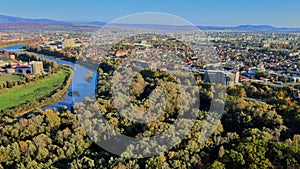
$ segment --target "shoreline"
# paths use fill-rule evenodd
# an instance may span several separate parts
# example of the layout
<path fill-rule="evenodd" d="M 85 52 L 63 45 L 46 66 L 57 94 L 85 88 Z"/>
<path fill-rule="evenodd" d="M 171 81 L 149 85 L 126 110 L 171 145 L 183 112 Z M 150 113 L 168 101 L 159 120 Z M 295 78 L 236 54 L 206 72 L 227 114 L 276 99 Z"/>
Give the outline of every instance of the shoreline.
<path fill-rule="evenodd" d="M 26 51 L 29 52 L 37 54 L 44 55 L 54 58 L 58 60 L 61 60 L 71 62 L 75 64 L 77 64 L 85 67 L 90 69 L 94 71 L 98 71 L 97 70 L 99 66 L 100 65 L 94 62 L 84 62 L 84 61 L 73 58 L 69 58 L 65 56 L 61 55 L 56 55 L 52 54 L 47 51 L 43 50 L 37 51 L 36 47 L 35 49 L 33 49 L 25 48 Z"/>
<path fill-rule="evenodd" d="M 54 100 L 50 101 L 45 99 L 45 96 L 42 98 L 35 100 L 32 101 L 33 104 L 39 104 L 39 106 L 31 109 L 27 109 L 27 110 L 22 109 L 22 106 L 12 107 L 13 110 L 6 111 L 6 115 L 3 115 L 3 110 L 1 110 L 0 112 L 2 111 L 2 115 L 0 115 L 4 121 L 3 122 L 3 123 L 8 122 L 8 123 L 16 120 L 21 117 L 25 115 L 27 115 L 35 111 L 39 111 L 39 110 L 56 103 L 57 102 L 63 101 L 62 95 L 63 97 L 68 91 L 72 83 L 72 80 L 74 72 L 73 71 L 77 68 L 71 64 L 72 65 L 67 65 L 65 66 L 71 70 L 70 74 L 68 78 L 69 78 L 67 85 L 63 88 L 64 92 L 60 91 L 61 90 L 57 91 L 52 95 L 57 95 Z M 96 73 L 98 68 L 99 64 L 93 63 L 83 62 L 80 60 L 74 62 L 64 58 L 51 55 L 47 55 L 36 52 L 28 51 L 28 52 L 46 56 L 52 58 L 69 62 L 75 64 L 77 64 L 83 67 Z M 11 46 L 18 46 L 16 45 L 8 45 Z M 46 101 L 41 102 L 41 100 L 44 100 Z M 18 112 L 19 113 L 14 113 L 14 112 Z M 57 94 L 57 92 L 61 92 L 59 93 Z M 50 99 L 54 99 L 52 98 L 50 97 Z M 29 103 L 25 103 L 23 104 L 27 104 Z M 4 118 L 2 117 L 6 117 L 6 119 Z M 0 124 L 2 123 L 1 121 Z"/>
<path fill-rule="evenodd" d="M 6 48 L 12 46 L 24 45 L 24 47 L 26 42 L 21 42 L 19 43 L 15 43 L 4 45 L 0 45 L 0 48 L 3 48 L 1 49 Z"/>

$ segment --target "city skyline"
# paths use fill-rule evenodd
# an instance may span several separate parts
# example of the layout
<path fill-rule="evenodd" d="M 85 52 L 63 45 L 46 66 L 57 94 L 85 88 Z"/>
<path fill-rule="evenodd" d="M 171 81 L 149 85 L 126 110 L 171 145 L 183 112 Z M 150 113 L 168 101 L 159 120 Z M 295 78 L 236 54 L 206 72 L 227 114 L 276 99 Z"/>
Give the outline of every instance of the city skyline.
<path fill-rule="evenodd" d="M 260 1 L 256 0 L 252 1 L 227 1 L 215 0 L 207 2 L 200 2 L 192 0 L 183 2 L 177 2 L 166 0 L 161 2 L 145 0 L 146 1 L 138 1 L 134 0 L 125 2 L 120 0 L 100 2 L 93 0 L 89 1 L 89 3 L 84 3 L 80 0 L 73 1 L 72 3 L 68 2 L 63 2 L 56 0 L 46 3 L 47 8 L 45 8 L 45 4 L 35 0 L 28 2 L 18 0 L 13 1 L 3 1 L 0 10 L 0 15 L 5 15 L 18 17 L 39 19 L 44 18 L 63 21 L 69 21 L 88 22 L 95 21 L 110 22 L 122 17 L 136 13 L 151 12 L 157 12 L 168 13 L 185 19 L 196 25 L 211 26 L 227 26 L 250 25 L 269 25 L 277 27 L 300 28 L 300 21 L 297 7 L 300 5 L 300 2 L 293 0 L 289 0 L 284 2 L 277 0 L 273 1 L 267 0 Z"/>

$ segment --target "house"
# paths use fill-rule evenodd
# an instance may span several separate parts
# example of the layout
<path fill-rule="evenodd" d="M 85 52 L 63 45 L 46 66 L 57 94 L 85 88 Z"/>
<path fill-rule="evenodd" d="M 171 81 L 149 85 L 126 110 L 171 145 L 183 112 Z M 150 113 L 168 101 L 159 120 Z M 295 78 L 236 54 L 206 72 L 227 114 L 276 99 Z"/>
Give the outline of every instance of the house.
<path fill-rule="evenodd" d="M 15 60 L 15 55 L 13 54 L 9 54 L 8 58 L 11 60 Z"/>
<path fill-rule="evenodd" d="M 12 64 L 11 62 L 11 67 L 15 68 L 16 67 L 21 66 L 23 64 L 20 62 L 13 62 Z"/>
<path fill-rule="evenodd" d="M 139 43 L 135 43 L 134 45 L 137 46 L 150 47 L 154 46 L 152 44 L 147 42 L 147 41 L 144 40 Z"/>
<path fill-rule="evenodd" d="M 162 71 L 166 72 L 167 70 L 167 68 L 166 67 L 162 67 L 158 69 L 161 71 Z"/>
<path fill-rule="evenodd" d="M 238 78 L 237 80 L 236 74 L 235 74 L 228 72 L 224 72 L 225 74 L 226 82 L 224 83 L 228 86 L 231 86 L 235 84 L 236 83 L 238 83 Z"/>
<path fill-rule="evenodd" d="M 127 50 L 123 50 L 121 51 L 117 51 L 115 55 L 115 56 L 119 57 L 126 56 L 128 55 L 128 51 Z"/>
<path fill-rule="evenodd" d="M 58 49 L 61 49 L 63 45 L 62 42 L 57 42 L 56 44 Z"/>
<path fill-rule="evenodd" d="M 256 72 L 252 71 L 246 71 L 248 72 L 243 72 L 243 75 L 249 78 L 250 78 L 256 74 Z"/>

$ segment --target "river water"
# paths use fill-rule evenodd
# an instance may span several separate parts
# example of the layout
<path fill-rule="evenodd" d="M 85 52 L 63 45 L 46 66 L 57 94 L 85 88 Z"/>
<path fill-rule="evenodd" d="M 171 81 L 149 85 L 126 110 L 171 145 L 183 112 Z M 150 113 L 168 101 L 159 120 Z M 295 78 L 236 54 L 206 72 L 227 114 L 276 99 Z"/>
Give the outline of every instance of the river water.
<path fill-rule="evenodd" d="M 72 62 L 56 59 L 56 58 L 44 55 L 40 55 L 39 54 L 40 58 L 44 58 L 50 60 L 55 60 L 58 65 L 65 64 L 69 65 L 73 67 L 74 67 L 74 74 L 72 82 L 68 91 L 59 102 L 56 103 L 42 108 L 43 110 L 48 109 L 50 109 L 59 108 L 63 106 L 67 106 L 70 109 L 73 104 L 75 103 L 84 101 L 84 97 L 89 97 L 91 98 L 95 96 L 95 92 L 97 81 L 97 72 L 92 70 L 87 67 L 76 64 Z M 11 46 L 3 48 L 4 50 L 11 51 L 19 52 L 21 47 L 23 47 L 23 45 L 17 45 L 15 46 Z M 86 81 L 84 77 L 89 71 L 92 71 L 92 80 L 88 82 L 89 81 Z M 74 92 L 77 94 L 70 95 L 67 93 L 72 93 Z"/>

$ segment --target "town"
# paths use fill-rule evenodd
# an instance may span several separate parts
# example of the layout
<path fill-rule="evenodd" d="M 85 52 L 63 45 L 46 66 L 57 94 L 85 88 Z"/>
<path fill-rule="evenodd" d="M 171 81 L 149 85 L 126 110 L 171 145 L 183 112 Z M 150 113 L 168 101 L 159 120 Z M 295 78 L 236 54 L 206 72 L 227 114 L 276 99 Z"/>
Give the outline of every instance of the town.
<path fill-rule="evenodd" d="M 102 123 L 99 119 L 79 121 L 82 113 L 92 117 L 94 107 L 99 107 L 99 113 L 105 116 L 109 122 L 115 129 L 131 136 L 145 137 L 152 136 L 153 132 L 159 133 L 174 123 L 181 107 L 194 99 L 180 101 L 178 96 L 181 92 L 177 85 L 175 75 L 183 79 L 185 73 L 192 74 L 195 79 L 198 90 L 188 89 L 194 94 L 199 93 L 200 104 L 197 110 L 197 120 L 191 134 L 181 143 L 161 156 L 166 159 L 164 163 L 174 167 L 191 165 L 191 168 L 199 168 L 207 166 L 225 165 L 230 167 L 235 161 L 231 157 L 237 154 L 252 164 L 254 159 L 247 159 L 249 152 L 236 148 L 236 144 L 243 148 L 249 148 L 272 149 L 270 154 L 263 154 L 261 160 L 270 159 L 273 164 L 266 162 L 267 166 L 277 165 L 276 160 L 277 156 L 273 156 L 274 144 L 285 145 L 290 151 L 287 155 L 296 156 L 299 137 L 298 125 L 300 93 L 300 40 L 298 32 L 285 32 L 217 30 L 172 30 L 167 33 L 141 32 L 131 33 L 129 27 L 125 26 L 124 31 L 110 29 L 104 33 L 52 31 L 5 31 L 0 36 L 0 86 L 1 114 L 0 131 L 7 138 L 15 132 L 20 132 L 21 139 L 32 139 L 12 145 L 22 147 L 22 150 L 14 148 L 21 153 L 29 153 L 23 144 L 36 145 L 37 158 L 32 152 L 29 158 L 39 161 L 38 166 L 51 166 L 53 162 L 44 162 L 54 157 L 58 165 L 68 165 L 59 159 L 73 159 L 72 165 L 77 165 L 76 159 L 84 156 L 81 162 L 90 167 L 108 165 L 101 162 L 113 157 L 120 160 L 128 158 L 116 156 L 100 148 L 87 133 L 94 134 L 84 125 L 95 126 Z M 113 75 L 118 81 L 129 75 L 123 72 L 124 68 L 140 71 L 140 75 L 135 76 L 130 84 L 128 100 L 138 109 L 146 112 L 152 104 L 146 96 L 156 87 L 168 91 L 166 109 L 158 122 L 151 122 L 145 125 L 133 123 L 116 110 L 111 92 Z M 199 140 L 202 130 L 199 124 L 206 124 L 206 118 L 216 114 L 209 109 L 221 105 L 225 105 L 223 117 L 211 128 L 212 136 L 208 138 L 209 143 L 203 143 Z M 7 156 L 0 158 L 1 165 L 10 167 L 17 164 L 14 159 Z M 13 151 L 10 147 L 10 142 L 4 140 L 0 151 L 4 154 Z M 226 90 L 226 96 L 218 98 L 217 102 L 212 102 L 212 97 L 222 93 L 214 93 L 219 89 Z M 146 164 L 162 166 L 152 161 L 154 157 L 146 158 Z M 150 114 L 140 113 L 137 118 L 145 119 Z M 191 164 L 187 163 L 183 156 L 195 159 Z M 280 166 L 292 166 L 288 161 L 281 161 Z M 242 161 L 237 163 L 241 167 L 250 168 L 247 164 Z M 17 129 L 9 130 L 9 124 L 17 124 Z M 29 168 L 31 164 L 17 158 Z M 187 85 L 191 84 L 188 79 L 181 82 Z M 94 97 L 98 98 L 94 105 L 92 99 Z M 142 161 L 138 161 L 140 166 L 146 165 Z M 105 126 L 95 130 L 106 130 Z M 127 99 L 117 101 L 123 104 Z M 145 145 L 137 145 L 134 150 Z M 113 74 L 119 67 L 121 71 Z M 198 162 L 203 159 L 207 164 Z M 102 156 L 104 151 L 109 156 Z M 200 150 L 206 153 L 199 155 Z M 216 157 L 212 152 L 218 152 Z M 120 164 L 129 166 L 126 162 Z M 85 95 L 90 91 L 91 95 Z"/>
<path fill-rule="evenodd" d="M 177 48 L 175 43 L 183 42 L 188 44 L 199 41 L 210 46 L 189 46 L 193 48 L 188 55 L 190 55 L 189 60 L 179 61 L 180 65 L 184 65 L 182 69 L 191 71 L 200 74 L 203 80 L 207 81 L 210 79 L 228 86 L 237 85 L 241 85 L 246 82 L 254 82 L 264 85 L 279 86 L 294 85 L 300 82 L 300 75 L 299 71 L 300 61 L 300 44 L 299 33 L 287 32 L 254 32 L 214 31 L 205 31 L 205 37 L 202 32 L 177 32 L 168 37 L 160 37 L 157 35 L 151 35 L 142 41 L 137 38 L 126 39 L 121 42 L 118 49 L 100 49 L 103 45 L 99 47 L 96 51 L 83 51 L 84 47 L 88 45 L 89 36 L 93 35 L 90 33 L 83 33 L 47 32 L 43 33 L 39 32 L 29 34 L 20 32 L 6 33 L 0 35 L 0 40 L 4 41 L 9 38 L 12 41 L 27 40 L 26 48 L 30 51 L 53 54 L 76 60 L 81 60 L 85 61 L 90 60 L 96 63 L 107 56 L 114 57 L 124 57 L 129 56 L 135 59 L 135 55 L 152 58 L 148 65 L 142 64 L 146 68 L 154 67 L 161 70 L 167 71 L 168 68 L 178 64 L 171 60 L 167 60 L 158 66 L 155 60 L 165 55 L 174 55 L 182 57 L 186 55 L 188 48 L 185 49 Z M 13 62 L 9 66 L 7 62 L 1 61 L 2 72 L 11 73 L 24 71 L 30 73 L 42 73 L 40 69 L 32 69 L 39 63 L 31 62 Z M 164 51 L 164 47 L 157 44 L 160 41 L 170 40 L 172 48 L 172 53 Z M 112 38 L 112 34 L 99 35 L 102 42 L 110 42 L 117 43 L 118 38 Z M 4 54 L 3 50 L 1 54 L 3 59 L 13 60 L 15 55 L 8 53 Z M 206 55 L 200 56 L 201 51 L 210 51 Z M 35 42 L 28 44 L 28 38 L 35 39 Z M 132 46 L 139 46 L 138 49 L 131 50 Z M 127 34 L 121 32 L 119 36 Z M 153 47 L 155 51 L 148 50 Z M 212 51 L 206 50 L 208 48 L 212 49 Z M 102 52 L 106 50 L 108 54 Z M 218 57 L 212 58 L 213 55 Z M 296 93 L 300 92 L 297 89 Z"/>

